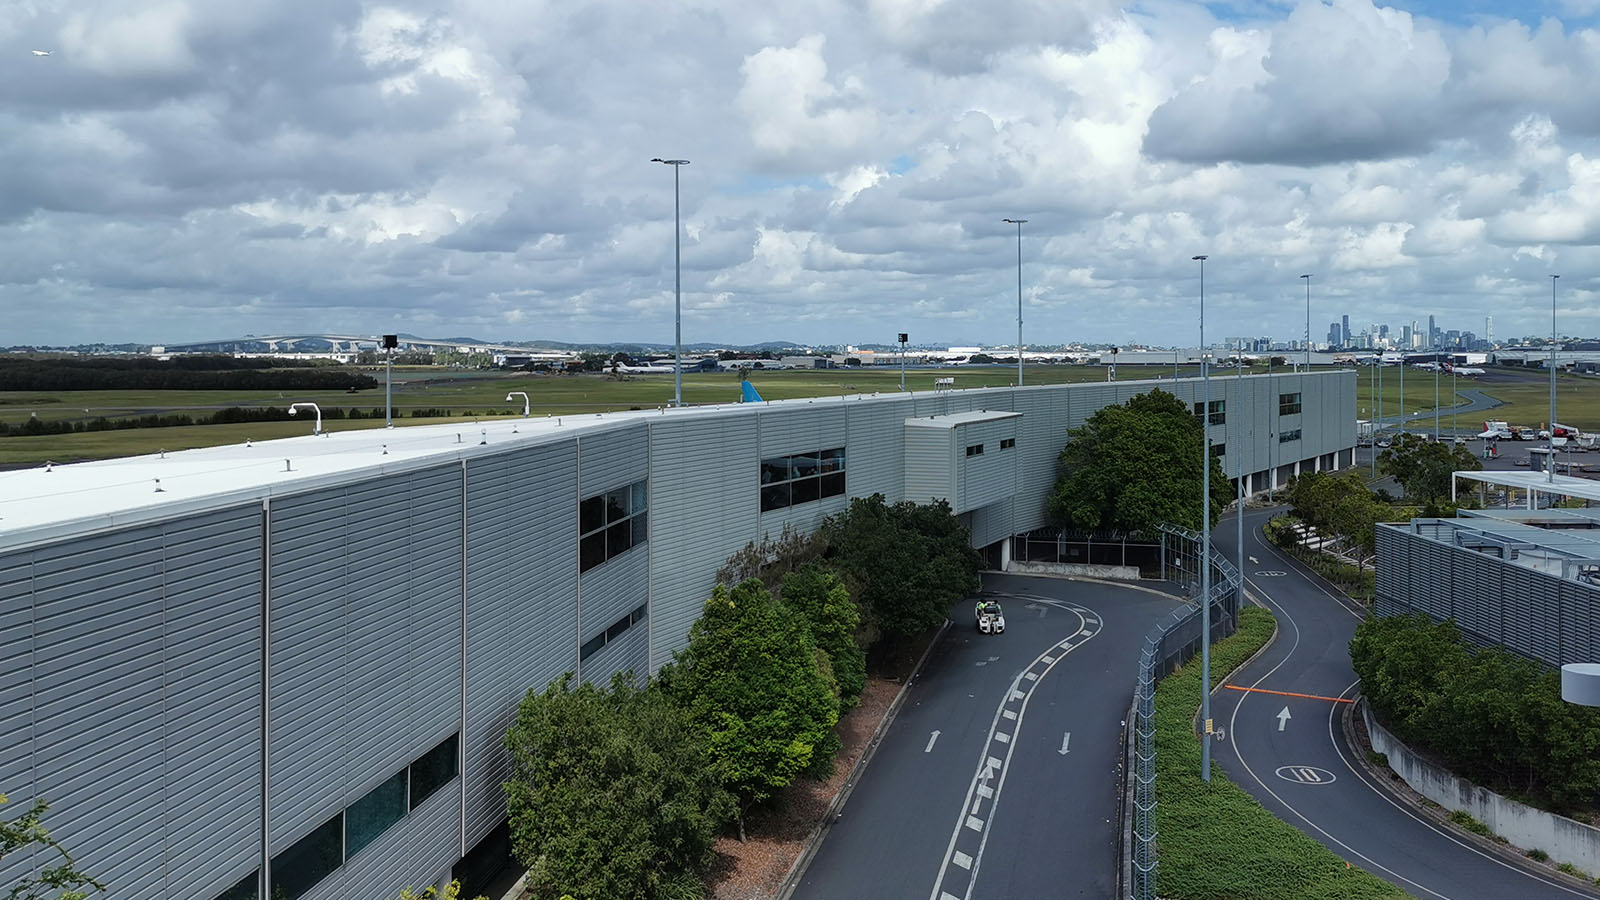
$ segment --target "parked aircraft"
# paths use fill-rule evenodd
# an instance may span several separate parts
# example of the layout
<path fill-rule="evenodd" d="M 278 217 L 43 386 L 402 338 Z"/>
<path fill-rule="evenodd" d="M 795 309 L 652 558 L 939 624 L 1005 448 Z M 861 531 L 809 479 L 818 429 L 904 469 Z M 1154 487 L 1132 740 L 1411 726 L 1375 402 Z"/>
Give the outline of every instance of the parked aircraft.
<path fill-rule="evenodd" d="M 611 372 L 630 374 L 669 374 L 674 372 L 674 368 L 670 366 L 647 365 L 643 366 L 632 366 L 621 364 L 615 364 L 607 370 Z"/>
<path fill-rule="evenodd" d="M 1477 367 L 1453 366 L 1446 364 L 1446 371 L 1450 371 L 1459 376 L 1476 376 L 1485 374 L 1485 369 Z"/>

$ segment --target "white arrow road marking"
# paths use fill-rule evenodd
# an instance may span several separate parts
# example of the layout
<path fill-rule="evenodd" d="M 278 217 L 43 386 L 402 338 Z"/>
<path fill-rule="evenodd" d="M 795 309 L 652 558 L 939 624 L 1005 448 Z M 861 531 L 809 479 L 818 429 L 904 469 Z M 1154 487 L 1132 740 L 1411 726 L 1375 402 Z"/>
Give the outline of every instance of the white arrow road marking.
<path fill-rule="evenodd" d="M 955 825 L 928 900 L 971 900 L 992 822 L 997 812 L 1012 756 L 1034 687 L 1074 648 L 1097 633 L 1098 628 L 1089 628 L 1085 620 L 1094 614 L 1085 608 L 1059 601 L 1036 599 L 1076 615 L 1080 622 L 1079 628 L 1021 668 L 998 705 L 976 770 L 963 803 L 961 817 Z M 1068 752 L 1070 736 L 1070 732 L 1064 734 L 1061 753 Z M 986 811 L 982 813 L 984 800 L 990 801 Z"/>
<path fill-rule="evenodd" d="M 1252 556 L 1247 557 L 1252 564 L 1259 564 L 1258 558 Z"/>
<path fill-rule="evenodd" d="M 1062 755 L 1069 753 L 1070 732 L 1065 732 L 1063 738 L 1062 745 L 1058 753 Z"/>
<path fill-rule="evenodd" d="M 1289 708 L 1285 706 L 1276 717 L 1278 721 L 1278 732 L 1284 732 L 1287 721 L 1292 718 Z"/>
<path fill-rule="evenodd" d="M 931 734 L 924 751 L 926 753 L 931 752 L 941 732 L 938 730 L 933 730 Z"/>

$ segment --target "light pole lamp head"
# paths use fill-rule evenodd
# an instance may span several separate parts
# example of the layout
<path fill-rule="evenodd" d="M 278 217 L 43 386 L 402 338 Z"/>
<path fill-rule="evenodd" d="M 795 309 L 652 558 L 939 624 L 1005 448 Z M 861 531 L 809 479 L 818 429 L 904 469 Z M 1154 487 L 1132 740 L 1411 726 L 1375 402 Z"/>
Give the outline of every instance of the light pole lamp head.
<path fill-rule="evenodd" d="M 1312 274 L 1303 274 L 1298 277 L 1309 280 L 1312 276 Z"/>
<path fill-rule="evenodd" d="M 1024 219 L 1019 219 L 1003 218 L 1002 221 L 1006 223 L 1019 225 L 1027 223 L 1030 220 Z"/>
<path fill-rule="evenodd" d="M 1204 261 L 1208 259 L 1208 255 L 1197 255 L 1190 257 L 1194 261 Z"/>
<path fill-rule="evenodd" d="M 674 159 L 652 158 L 651 162 L 675 166 L 680 166 L 690 164 L 690 161 L 686 159 Z"/>

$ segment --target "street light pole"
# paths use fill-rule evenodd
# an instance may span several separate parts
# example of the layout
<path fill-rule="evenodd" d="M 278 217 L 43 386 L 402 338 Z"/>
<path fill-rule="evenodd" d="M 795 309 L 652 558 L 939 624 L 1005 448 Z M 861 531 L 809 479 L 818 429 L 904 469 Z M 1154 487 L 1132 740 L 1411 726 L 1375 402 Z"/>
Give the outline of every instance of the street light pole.
<path fill-rule="evenodd" d="M 1201 411 L 1203 439 L 1202 470 L 1202 517 L 1201 521 L 1202 551 L 1199 566 L 1201 573 L 1201 593 L 1200 597 L 1202 624 L 1201 646 L 1202 668 L 1201 703 L 1203 720 L 1201 777 L 1204 782 L 1210 782 L 1212 720 L 1210 706 L 1210 532 L 1210 461 L 1211 455 L 1209 437 L 1210 395 L 1204 324 L 1204 262 L 1208 257 L 1204 255 L 1194 255 L 1191 260 L 1200 262 L 1200 359 L 1203 389 Z"/>
<path fill-rule="evenodd" d="M 1556 421 L 1556 343 L 1557 339 L 1556 322 L 1556 284 L 1560 274 L 1551 274 L 1552 303 L 1552 322 L 1550 368 L 1550 402 L 1549 425 L 1549 452 L 1547 458 L 1548 482 L 1553 484 L 1554 469 L 1555 465 L 1554 444 Z"/>
<path fill-rule="evenodd" d="M 689 164 L 690 160 L 653 158 L 652 162 L 668 165 L 672 167 L 674 174 L 674 217 L 675 227 L 674 236 L 675 258 L 675 362 L 674 366 L 675 382 L 674 406 L 679 407 L 683 406 L 682 393 L 681 301 L 681 237 L 679 171 L 681 166 Z"/>
<path fill-rule="evenodd" d="M 1304 280 L 1306 289 L 1306 318 L 1305 337 L 1306 359 L 1306 370 L 1309 375 L 1311 368 L 1311 342 L 1310 338 L 1311 330 L 1310 283 L 1312 274 L 1303 274 L 1299 277 Z"/>
<path fill-rule="evenodd" d="M 1237 490 L 1236 533 L 1236 564 L 1240 579 L 1238 588 L 1242 593 L 1244 564 L 1243 525 L 1246 494 L 1243 450 L 1244 426 L 1242 416 L 1235 416 L 1238 424 L 1230 452 L 1237 455 L 1238 462 L 1236 468 Z M 1236 382 L 1237 388 L 1236 397 L 1240 402 L 1238 412 L 1242 412 L 1243 384 L 1243 350 L 1244 342 L 1240 339 Z"/>
<path fill-rule="evenodd" d="M 898 333 L 898 337 L 900 345 L 900 388 L 901 392 L 905 392 L 906 388 L 905 373 L 905 361 L 906 347 L 909 337 L 908 333 Z"/>
<path fill-rule="evenodd" d="M 1004 218 L 1003 222 L 1017 225 L 1017 281 L 1018 313 L 1017 317 L 1018 331 L 1017 349 L 1018 375 L 1017 386 L 1021 387 L 1023 383 L 1023 306 L 1022 283 L 1022 262 L 1021 249 L 1022 225 L 1029 221 L 1025 219 L 1016 219 Z"/>

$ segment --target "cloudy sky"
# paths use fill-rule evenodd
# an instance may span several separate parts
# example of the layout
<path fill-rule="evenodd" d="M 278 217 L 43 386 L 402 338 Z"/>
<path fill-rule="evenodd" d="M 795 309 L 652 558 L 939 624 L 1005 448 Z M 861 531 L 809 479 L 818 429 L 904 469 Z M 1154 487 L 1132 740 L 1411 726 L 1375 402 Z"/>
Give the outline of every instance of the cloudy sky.
<path fill-rule="evenodd" d="M 5 0 L 0 44 L 0 343 L 171 342 L 290 331 L 565 340 L 671 340 L 673 303 L 673 172 L 649 159 L 681 156 L 685 341 L 870 341 L 1007 342 L 1015 337 L 1017 236 L 1001 218 L 1023 218 L 1022 275 L 1028 341 L 1195 342 L 1200 252 L 1206 263 L 1207 335 L 1299 336 L 1304 328 L 1304 273 L 1312 273 L 1313 336 L 1345 312 L 1354 327 L 1438 316 L 1441 326 L 1480 331 L 1489 314 L 1497 337 L 1549 330 L 1550 274 L 1558 272 L 1562 333 L 1600 334 L 1600 0 L 1428 0 L 1385 7 L 1367 0 L 1116 3 L 1112 0 L 821 0 L 797 4 L 695 0 L 399 0 Z"/>

